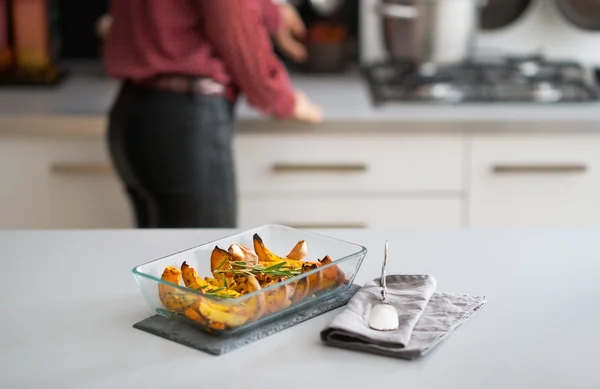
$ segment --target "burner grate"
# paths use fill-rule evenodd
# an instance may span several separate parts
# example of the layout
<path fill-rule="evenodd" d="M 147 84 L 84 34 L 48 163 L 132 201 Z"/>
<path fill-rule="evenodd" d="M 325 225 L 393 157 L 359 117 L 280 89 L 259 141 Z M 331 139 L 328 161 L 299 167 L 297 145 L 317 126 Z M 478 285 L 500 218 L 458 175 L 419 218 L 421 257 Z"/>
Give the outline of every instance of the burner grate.
<path fill-rule="evenodd" d="M 585 72 L 582 66 L 573 62 L 546 61 L 537 55 L 529 57 L 511 57 L 489 61 L 469 62 L 459 66 L 441 67 L 431 74 L 422 74 L 417 67 L 407 62 L 378 63 L 366 68 L 365 74 L 369 84 L 373 101 L 375 105 L 398 101 L 439 102 L 453 103 L 468 102 L 523 102 L 546 103 L 595 101 L 599 99 L 596 88 L 586 82 Z"/>

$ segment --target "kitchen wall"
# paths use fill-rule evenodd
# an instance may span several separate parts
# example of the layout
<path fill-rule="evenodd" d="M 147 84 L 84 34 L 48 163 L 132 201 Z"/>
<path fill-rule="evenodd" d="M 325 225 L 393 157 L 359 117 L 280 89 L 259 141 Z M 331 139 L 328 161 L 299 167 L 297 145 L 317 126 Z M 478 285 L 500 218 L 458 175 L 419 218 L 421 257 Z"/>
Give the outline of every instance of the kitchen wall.
<path fill-rule="evenodd" d="M 600 32 L 585 31 L 571 24 L 559 11 L 554 0 L 538 0 L 533 3 L 523 16 L 512 25 L 495 32 L 483 32 L 479 35 L 477 45 L 481 48 L 501 48 L 508 49 L 513 52 L 527 55 L 536 52 L 542 53 L 551 58 L 570 59 L 575 58 L 580 59 L 586 65 L 596 66 L 600 65 Z"/>
<path fill-rule="evenodd" d="M 551 57 L 560 58 L 580 57 L 584 53 L 585 64 L 593 65 L 600 64 L 600 33 L 585 31 L 573 26 L 559 11 L 553 0 L 534 0 L 525 13 L 515 22 L 496 31 L 481 31 L 476 44 L 484 51 L 495 50 L 507 50 L 519 54 L 530 54 L 534 52 L 541 52 Z M 98 43 L 94 24 L 108 9 L 108 0 L 90 0 L 83 2 L 76 0 L 57 0 L 60 14 L 59 26 L 62 33 L 63 46 L 62 55 L 67 58 L 96 58 L 98 54 Z M 371 31 L 363 32 L 364 40 L 360 45 L 360 50 L 367 52 L 367 56 L 375 55 L 380 56 L 384 55 L 383 45 L 379 37 L 380 27 L 377 16 L 372 12 L 373 6 L 378 0 L 346 0 L 344 4 L 343 19 L 347 21 L 353 38 L 357 36 L 359 31 L 359 18 L 373 19 L 369 23 Z M 298 7 L 301 14 L 309 24 L 316 19 L 307 2 L 303 0 Z"/>
<path fill-rule="evenodd" d="M 521 55 L 544 54 L 550 58 L 571 59 L 576 59 L 589 66 L 596 66 L 600 64 L 600 32 L 585 31 L 573 25 L 560 13 L 554 0 L 533 0 L 527 10 L 514 22 L 503 28 L 492 31 L 479 31 L 476 42 L 477 53 L 481 54 L 490 53 L 508 53 Z M 362 0 L 360 4 L 361 24 L 362 29 L 360 46 L 361 56 L 367 62 L 373 59 L 381 59 L 386 57 L 385 49 L 381 35 L 381 25 L 379 17 L 372 10 L 379 0 Z"/>

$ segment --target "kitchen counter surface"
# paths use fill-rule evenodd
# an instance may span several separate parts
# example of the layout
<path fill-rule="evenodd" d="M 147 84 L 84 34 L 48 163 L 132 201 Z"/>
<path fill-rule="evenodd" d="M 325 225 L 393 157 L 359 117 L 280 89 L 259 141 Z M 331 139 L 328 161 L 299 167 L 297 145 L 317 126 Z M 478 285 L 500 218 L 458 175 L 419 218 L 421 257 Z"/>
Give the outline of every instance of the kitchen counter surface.
<path fill-rule="evenodd" d="M 491 389 L 512 388 L 579 389 L 600 387 L 600 377 L 597 373 L 597 351 L 600 347 L 600 337 L 595 335 L 600 327 L 600 283 L 596 282 L 600 269 L 600 229 L 590 230 L 474 230 L 470 231 L 336 230 L 325 233 L 365 245 L 369 251 L 356 280 L 361 284 L 379 275 L 384 239 L 390 239 L 389 273 L 430 273 L 438 279 L 438 290 L 487 295 L 488 304 L 424 359 L 409 362 L 327 347 L 319 341 L 319 333 L 339 309 L 217 358 L 131 328 L 132 324 L 150 314 L 129 270 L 135 265 L 233 233 L 227 230 L 64 231 L 0 231 L 2 319 L 0 323 L 0 388 L 169 388 L 241 386 L 245 388 L 389 388 L 398 387 L 433 389 Z"/>
<path fill-rule="evenodd" d="M 305 92 L 324 109 L 327 121 L 366 121 L 370 122 L 393 121 L 526 121 L 595 121 L 600 121 L 600 102 L 576 104 L 543 105 L 531 104 L 484 104 L 436 105 L 411 103 L 399 104 L 376 108 L 371 105 L 368 87 L 358 72 L 352 71 L 346 74 L 333 76 L 292 75 L 294 85 Z M 74 65 L 67 80 L 61 85 L 55 88 L 0 88 L 0 116 L 27 115 L 45 116 L 52 115 L 103 115 L 110 105 L 118 89 L 117 83 L 106 78 L 98 64 L 79 63 Z M 263 118 L 258 112 L 250 107 L 242 100 L 238 107 L 238 117 L 241 121 Z"/>

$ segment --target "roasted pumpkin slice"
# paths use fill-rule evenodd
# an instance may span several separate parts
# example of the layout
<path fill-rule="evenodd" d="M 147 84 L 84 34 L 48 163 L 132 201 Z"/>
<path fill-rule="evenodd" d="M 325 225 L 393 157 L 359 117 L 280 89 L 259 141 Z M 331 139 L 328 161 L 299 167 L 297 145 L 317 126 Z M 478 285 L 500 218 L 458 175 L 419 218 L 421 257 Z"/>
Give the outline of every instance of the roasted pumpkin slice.
<path fill-rule="evenodd" d="M 205 294 L 210 294 L 217 297 L 230 298 L 238 297 L 240 294 L 234 290 L 221 286 L 222 282 L 218 280 L 214 280 L 215 282 L 210 283 L 198 276 L 197 272 L 184 261 L 181 267 L 182 276 L 185 285 L 191 289 L 197 290 Z"/>
<path fill-rule="evenodd" d="M 320 289 L 326 289 L 333 288 L 348 282 L 344 273 L 338 265 L 334 265 L 323 270 L 321 273 L 323 273 L 321 282 Z M 329 256 L 325 256 L 322 260 L 319 260 L 320 264 L 325 265 L 333 262 Z"/>
<path fill-rule="evenodd" d="M 257 320 L 265 313 L 266 305 L 266 298 L 264 294 L 261 293 L 257 295 L 249 298 L 245 301 L 245 305 L 243 306 L 242 315 L 247 316 L 249 321 L 253 321 Z M 246 295 L 247 294 L 261 290 L 261 286 L 257 280 L 253 275 L 249 275 L 239 282 Z"/>
<path fill-rule="evenodd" d="M 232 257 L 230 253 L 222 249 L 217 246 L 216 245 L 211 254 L 210 262 L 211 264 L 211 271 L 215 279 L 221 280 L 221 286 L 227 288 L 229 284 L 233 282 L 233 274 L 225 271 L 232 269 Z"/>
<path fill-rule="evenodd" d="M 248 321 L 248 316 L 243 314 L 242 307 L 220 303 L 220 302 L 209 301 L 208 299 L 201 299 L 198 305 L 200 314 L 207 319 L 212 328 L 219 328 L 223 327 L 217 323 L 221 323 L 227 327 L 234 328 L 242 325 Z"/>
<path fill-rule="evenodd" d="M 211 266 L 211 271 L 216 278 L 218 278 L 214 272 L 217 270 L 229 270 L 233 267 L 231 265 L 232 257 L 229 252 L 222 249 L 217 246 L 216 245 L 211 254 L 210 262 Z M 217 273 L 220 275 L 221 273 Z"/>
<path fill-rule="evenodd" d="M 266 267 L 270 264 L 274 264 L 282 262 L 288 262 L 291 267 L 300 267 L 301 261 L 299 260 L 283 257 L 278 256 L 269 250 L 265 245 L 262 239 L 258 234 L 254 234 L 253 241 L 254 249 L 258 257 L 258 262 Z"/>
<path fill-rule="evenodd" d="M 309 289 L 308 294 L 312 294 L 319 290 L 321 286 L 323 278 L 323 273 L 320 271 L 312 274 L 308 276 L 309 284 Z M 305 273 L 318 268 L 322 265 L 318 262 L 304 262 L 302 268 L 302 272 Z"/>
<path fill-rule="evenodd" d="M 196 296 L 192 293 L 188 293 L 170 285 L 159 283 L 158 287 L 159 297 L 163 305 L 166 309 L 178 312 L 182 312 L 187 307 L 196 301 Z M 178 285 L 181 283 L 181 272 L 176 268 L 168 265 L 163 272 L 161 279 L 168 282 Z"/>
<path fill-rule="evenodd" d="M 205 277 L 204 280 L 206 283 L 216 288 L 222 287 L 222 281 L 215 278 Z"/>
<path fill-rule="evenodd" d="M 281 285 L 272 291 L 266 292 L 266 308 L 265 313 L 269 314 L 277 312 L 290 306 L 291 302 L 292 289 L 290 285 Z"/>
<path fill-rule="evenodd" d="M 301 269 L 306 262 L 303 262 L 303 261 L 286 258 L 282 258 L 281 260 L 286 262 L 286 263 L 289 268 L 296 269 Z"/>
<path fill-rule="evenodd" d="M 293 293 L 291 301 L 292 304 L 297 304 L 303 300 L 307 297 L 310 290 L 310 281 L 308 277 L 305 277 L 294 283 L 293 289 Z"/>
<path fill-rule="evenodd" d="M 209 322 L 205 317 L 200 314 L 198 310 L 197 303 L 185 308 L 184 312 L 183 312 L 185 316 L 189 319 L 202 325 L 205 326 L 209 324 Z"/>
<path fill-rule="evenodd" d="M 278 263 L 285 262 L 290 268 L 299 269 L 303 266 L 303 262 L 300 260 L 287 257 L 281 257 L 277 255 L 272 252 L 265 246 L 263 241 L 257 233 L 253 237 L 253 242 L 255 251 L 258 256 L 259 263 L 265 267 L 268 267 Z"/>
<path fill-rule="evenodd" d="M 266 305 L 264 294 L 259 294 L 245 300 L 243 304 L 233 304 L 221 303 L 217 301 L 211 301 L 207 299 L 199 299 L 197 306 L 198 311 L 210 328 L 221 330 L 227 328 L 232 328 L 243 325 L 247 322 L 256 320 L 264 314 Z M 254 276 L 249 275 L 244 277 L 239 277 L 236 282 L 239 292 L 235 292 L 238 296 L 261 290 L 260 285 Z M 193 317 L 193 311 L 188 314 Z M 195 321 L 202 322 L 196 318 Z"/>
<path fill-rule="evenodd" d="M 186 287 L 194 289 L 199 289 L 206 286 L 207 282 L 200 277 L 197 273 L 195 269 L 189 266 L 185 260 L 181 266 L 181 270 L 183 281 Z"/>
<path fill-rule="evenodd" d="M 270 251 L 265 245 L 262 239 L 258 234 L 253 234 L 253 244 L 255 253 L 257 254 L 259 263 L 274 263 L 281 262 L 283 259 L 277 256 Z"/>

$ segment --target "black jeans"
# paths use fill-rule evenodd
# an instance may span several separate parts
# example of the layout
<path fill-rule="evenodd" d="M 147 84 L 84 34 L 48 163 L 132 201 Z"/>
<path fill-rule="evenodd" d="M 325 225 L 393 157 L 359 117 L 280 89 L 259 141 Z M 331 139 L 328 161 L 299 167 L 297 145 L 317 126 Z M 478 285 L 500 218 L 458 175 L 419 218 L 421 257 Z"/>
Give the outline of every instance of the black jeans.
<path fill-rule="evenodd" d="M 110 110 L 108 140 L 111 157 L 132 204 L 137 226 L 141 228 L 217 228 L 236 227 L 237 205 L 233 158 L 231 145 L 233 126 L 233 107 L 225 97 L 171 92 L 148 89 L 124 83 L 114 104 Z"/>

